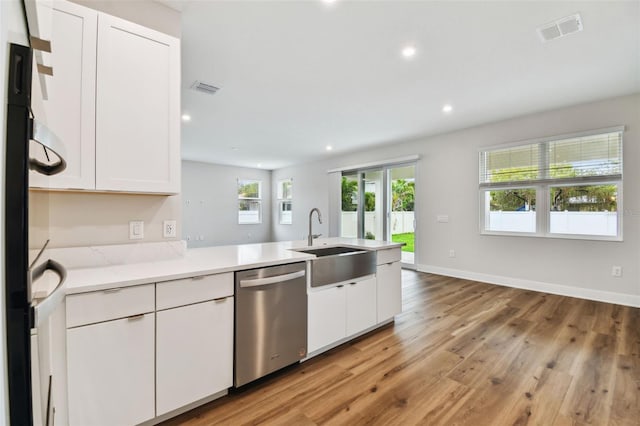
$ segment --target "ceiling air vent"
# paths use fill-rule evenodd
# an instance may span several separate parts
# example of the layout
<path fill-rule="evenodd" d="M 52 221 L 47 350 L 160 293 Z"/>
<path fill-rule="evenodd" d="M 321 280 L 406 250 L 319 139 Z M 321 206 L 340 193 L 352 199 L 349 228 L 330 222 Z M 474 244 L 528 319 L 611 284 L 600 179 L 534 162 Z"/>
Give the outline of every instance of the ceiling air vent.
<path fill-rule="evenodd" d="M 576 14 L 561 18 L 555 21 L 542 26 L 537 29 L 538 34 L 542 42 L 546 42 L 583 30 L 582 20 L 579 14 Z"/>
<path fill-rule="evenodd" d="M 219 89 L 219 88 L 210 84 L 204 83 L 199 81 L 195 81 L 191 86 L 191 89 L 204 93 L 211 95 L 215 94 Z"/>

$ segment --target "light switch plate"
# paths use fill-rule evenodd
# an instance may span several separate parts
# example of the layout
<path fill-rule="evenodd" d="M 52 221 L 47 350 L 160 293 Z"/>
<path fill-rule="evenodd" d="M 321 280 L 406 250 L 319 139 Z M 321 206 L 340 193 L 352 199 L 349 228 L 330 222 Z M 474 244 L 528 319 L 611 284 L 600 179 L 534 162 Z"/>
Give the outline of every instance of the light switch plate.
<path fill-rule="evenodd" d="M 444 214 L 440 214 L 439 216 L 438 214 L 436 219 L 438 223 L 448 223 L 449 221 L 449 216 Z"/>
<path fill-rule="evenodd" d="M 163 237 L 166 238 L 175 238 L 177 235 L 177 224 L 176 220 L 167 220 L 163 221 Z"/>
<path fill-rule="evenodd" d="M 129 224 L 129 239 L 132 240 L 139 239 L 143 239 L 144 237 L 144 221 L 130 221 Z"/>

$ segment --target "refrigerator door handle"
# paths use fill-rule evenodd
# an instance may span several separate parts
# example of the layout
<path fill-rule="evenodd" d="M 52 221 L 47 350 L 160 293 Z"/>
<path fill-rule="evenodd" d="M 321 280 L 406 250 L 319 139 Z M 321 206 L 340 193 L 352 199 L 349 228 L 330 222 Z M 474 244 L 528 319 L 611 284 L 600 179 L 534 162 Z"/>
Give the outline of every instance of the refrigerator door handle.
<path fill-rule="evenodd" d="M 31 119 L 31 139 L 41 145 L 48 160 L 50 160 L 49 153 L 55 153 L 56 161 L 52 163 L 46 163 L 32 157 L 29 158 L 29 168 L 41 174 L 49 176 L 58 174 L 66 169 L 66 162 L 64 158 L 66 152 L 62 143 L 56 135 L 43 124 L 34 119 Z"/>
<path fill-rule="evenodd" d="M 48 294 L 51 295 L 65 282 L 67 274 L 66 270 L 63 265 L 52 259 L 48 259 L 47 262 L 44 262 L 32 269 L 29 284 L 31 284 L 36 281 L 44 275 L 45 271 L 49 270 L 57 274 L 59 278 L 59 281 L 55 288 Z M 28 289 L 28 296 L 31 300 L 31 285 L 30 285 Z M 38 301 L 42 301 L 46 299 L 46 298 L 37 299 Z"/>

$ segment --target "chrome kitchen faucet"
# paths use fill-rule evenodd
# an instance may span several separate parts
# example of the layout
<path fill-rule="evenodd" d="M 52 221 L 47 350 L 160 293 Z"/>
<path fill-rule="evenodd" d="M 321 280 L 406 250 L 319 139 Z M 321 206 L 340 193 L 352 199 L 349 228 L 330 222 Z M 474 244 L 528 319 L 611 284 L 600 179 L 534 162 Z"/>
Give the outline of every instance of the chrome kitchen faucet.
<path fill-rule="evenodd" d="M 312 216 L 314 211 L 317 212 L 318 220 L 320 224 L 322 224 L 321 211 L 317 208 L 312 208 L 309 214 L 309 227 L 308 242 L 308 246 L 312 246 L 313 242 L 313 239 L 317 238 L 323 234 L 312 234 Z"/>

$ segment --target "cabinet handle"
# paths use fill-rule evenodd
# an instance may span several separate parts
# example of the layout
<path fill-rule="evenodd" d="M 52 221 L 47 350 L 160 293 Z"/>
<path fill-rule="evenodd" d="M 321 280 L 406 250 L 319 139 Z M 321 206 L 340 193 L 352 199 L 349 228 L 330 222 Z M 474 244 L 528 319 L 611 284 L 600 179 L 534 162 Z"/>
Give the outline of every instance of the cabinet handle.
<path fill-rule="evenodd" d="M 44 52 L 51 53 L 51 42 L 48 40 L 41 39 L 34 36 L 30 36 L 30 42 L 31 46 L 34 50 L 38 50 Z"/>
<path fill-rule="evenodd" d="M 343 285 L 340 285 L 336 286 L 336 288 L 342 288 L 345 286 Z"/>
<path fill-rule="evenodd" d="M 36 64 L 37 68 L 37 71 L 41 74 L 52 76 L 53 76 L 53 68 L 50 66 L 48 66 L 40 64 Z"/>
<path fill-rule="evenodd" d="M 214 299 L 213 300 L 214 302 L 219 303 L 224 301 L 228 299 L 226 298 L 232 297 L 230 296 L 225 296 L 227 297 L 222 297 Z"/>
<path fill-rule="evenodd" d="M 138 320 L 144 318 L 145 314 L 139 314 L 135 315 L 127 317 L 127 320 L 132 321 Z"/>
<path fill-rule="evenodd" d="M 351 282 L 350 285 L 354 285 L 358 283 L 355 282 Z"/>
<path fill-rule="evenodd" d="M 119 292 L 122 289 L 120 288 L 111 288 L 113 289 L 109 289 L 103 290 L 103 293 L 107 293 L 106 294 Z"/>
<path fill-rule="evenodd" d="M 389 262 L 385 265 L 389 265 L 389 266 L 393 264 L 395 262 Z"/>
<path fill-rule="evenodd" d="M 47 396 L 47 402 L 46 411 L 45 422 L 45 426 L 49 426 L 51 424 L 50 422 L 50 418 L 52 406 L 52 375 L 49 375 L 48 387 Z"/>
<path fill-rule="evenodd" d="M 199 280 L 201 280 L 205 278 L 204 274 L 203 276 L 198 276 L 190 278 L 194 281 Z"/>

